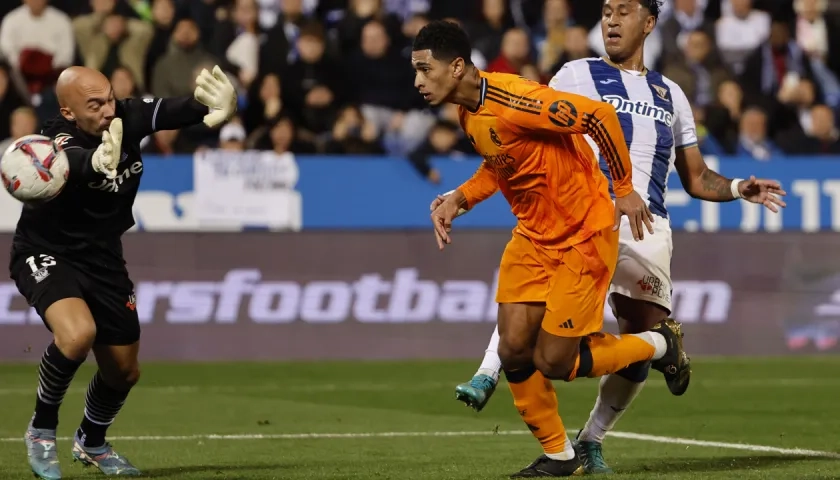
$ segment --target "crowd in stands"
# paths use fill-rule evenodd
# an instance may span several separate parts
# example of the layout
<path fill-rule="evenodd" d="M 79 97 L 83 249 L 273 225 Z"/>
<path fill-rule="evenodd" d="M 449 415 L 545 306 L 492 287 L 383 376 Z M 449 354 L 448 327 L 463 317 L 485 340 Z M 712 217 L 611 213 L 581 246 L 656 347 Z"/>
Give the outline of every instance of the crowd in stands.
<path fill-rule="evenodd" d="M 32 133 L 59 109 L 52 86 L 62 68 L 76 64 L 98 69 L 110 77 L 117 97 L 191 95 L 198 70 L 220 64 L 240 91 L 240 120 L 214 131 L 202 126 L 158 133 L 147 139 L 145 151 L 161 154 L 189 153 L 201 148 L 262 149 L 295 153 L 407 155 L 432 182 L 437 176 L 425 160 L 431 155 L 462 155 L 474 153 L 457 126 L 457 112 L 451 105 L 429 110 L 413 86 L 413 72 L 409 61 L 412 39 L 428 20 L 443 18 L 462 23 L 474 42 L 473 63 L 487 71 L 515 73 L 545 83 L 566 61 L 604 54 L 600 31 L 601 0 L 22 0 L 0 1 L 0 140 Z M 840 136 L 835 118 L 840 114 L 840 0 L 665 0 L 661 17 L 645 48 L 645 64 L 678 82 L 692 102 L 704 153 L 739 154 L 766 161 L 776 155 L 840 154 Z"/>

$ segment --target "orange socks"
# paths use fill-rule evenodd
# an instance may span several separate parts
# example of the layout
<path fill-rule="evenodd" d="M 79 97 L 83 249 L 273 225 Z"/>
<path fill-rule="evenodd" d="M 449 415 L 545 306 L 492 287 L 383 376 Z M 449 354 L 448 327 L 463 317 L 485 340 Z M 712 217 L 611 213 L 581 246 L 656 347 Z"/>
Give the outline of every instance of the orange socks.
<path fill-rule="evenodd" d="M 542 445 L 546 454 L 561 455 L 565 452 L 572 458 L 574 454 L 566 435 L 564 426 L 558 412 L 558 403 L 554 387 L 551 382 L 532 366 L 525 369 L 504 372 L 514 399 L 514 403 L 522 419 Z"/>
<path fill-rule="evenodd" d="M 656 355 L 661 356 L 664 352 L 665 346 L 664 339 L 659 334 L 644 333 L 646 334 L 628 334 L 619 336 L 603 333 L 597 333 L 591 334 L 581 340 L 579 354 L 572 378 L 568 379 L 570 381 L 577 377 L 599 377 L 619 371 L 636 362 L 651 360 Z"/>

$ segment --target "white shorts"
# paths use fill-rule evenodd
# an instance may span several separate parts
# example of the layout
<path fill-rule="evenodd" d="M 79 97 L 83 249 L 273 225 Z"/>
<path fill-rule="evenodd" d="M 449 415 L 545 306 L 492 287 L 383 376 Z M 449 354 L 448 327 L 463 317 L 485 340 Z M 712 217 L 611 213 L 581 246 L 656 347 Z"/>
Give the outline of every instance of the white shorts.
<path fill-rule="evenodd" d="M 647 230 L 643 240 L 635 242 L 627 217 L 622 217 L 620 229 L 618 261 L 609 292 L 620 294 L 633 299 L 643 300 L 660 305 L 671 312 L 671 304 L 672 282 L 671 278 L 672 234 L 669 219 L 654 215 L 654 232 L 652 236 Z M 614 309 L 611 297 L 608 304 Z"/>

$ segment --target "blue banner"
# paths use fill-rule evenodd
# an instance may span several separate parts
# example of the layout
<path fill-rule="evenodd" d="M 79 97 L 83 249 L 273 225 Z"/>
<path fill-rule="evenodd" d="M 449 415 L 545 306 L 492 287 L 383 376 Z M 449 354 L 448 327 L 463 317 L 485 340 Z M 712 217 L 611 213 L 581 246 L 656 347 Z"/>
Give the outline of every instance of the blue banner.
<path fill-rule="evenodd" d="M 455 188 L 472 175 L 479 163 L 478 157 L 462 160 L 436 159 L 431 163 L 441 172 L 442 184 L 434 185 L 423 179 L 405 159 L 384 157 L 353 157 L 297 156 L 297 184 L 285 187 L 297 192 L 297 201 L 287 216 L 292 219 L 299 214 L 303 229 L 408 229 L 429 227 L 429 204 L 436 194 Z M 746 202 L 710 203 L 691 199 L 683 190 L 675 171 L 669 177 L 666 201 L 674 230 L 714 232 L 719 230 L 756 231 L 840 231 L 840 157 L 798 158 L 760 162 L 743 158 L 710 158 L 706 159 L 710 167 L 729 177 L 759 177 L 779 180 L 788 193 L 786 209 L 778 215 Z M 194 191 L 194 156 L 153 157 L 146 156 L 143 181 L 135 207 L 135 214 L 140 229 L 152 231 L 187 231 L 208 229 L 201 221 Z M 503 197 L 498 194 L 457 220 L 457 228 L 511 228 L 515 221 Z M 0 204 L 0 231 L 13 230 L 19 211 L 7 197 Z M 225 229 L 238 229 L 246 226 L 228 225 Z M 215 191 L 215 195 L 224 198 L 225 192 Z M 290 209 L 289 204 L 276 207 Z"/>

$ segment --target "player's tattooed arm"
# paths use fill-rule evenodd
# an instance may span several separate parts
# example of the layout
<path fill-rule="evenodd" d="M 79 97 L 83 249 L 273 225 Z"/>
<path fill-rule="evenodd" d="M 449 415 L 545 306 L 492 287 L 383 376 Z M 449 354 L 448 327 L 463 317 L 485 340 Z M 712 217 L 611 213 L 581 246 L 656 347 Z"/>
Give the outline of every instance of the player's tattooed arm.
<path fill-rule="evenodd" d="M 706 169 L 701 173 L 700 178 L 701 184 L 704 192 L 721 199 L 734 199 L 731 192 L 731 180 L 706 167 Z"/>
<path fill-rule="evenodd" d="M 676 149 L 675 167 L 685 190 L 691 197 L 712 202 L 727 202 L 735 199 L 731 190 L 732 179 L 727 178 L 709 168 L 700 152 L 698 147 L 695 145 L 687 148 L 680 148 Z"/>

